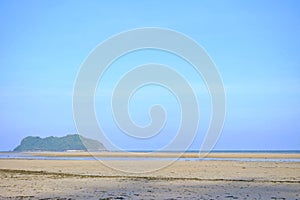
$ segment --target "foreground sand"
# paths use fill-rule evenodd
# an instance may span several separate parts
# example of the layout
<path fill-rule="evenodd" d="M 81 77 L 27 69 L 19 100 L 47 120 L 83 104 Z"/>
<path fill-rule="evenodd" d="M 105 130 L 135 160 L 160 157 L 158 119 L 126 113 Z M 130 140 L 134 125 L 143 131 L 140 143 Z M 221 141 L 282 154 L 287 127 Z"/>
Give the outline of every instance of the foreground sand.
<path fill-rule="evenodd" d="M 35 160 L 8 160 L 2 159 L 0 162 L 0 199 L 300 199 L 300 162 L 291 163 L 279 162 L 249 162 L 227 161 L 178 161 L 167 167 L 157 171 L 149 173 L 141 173 L 137 174 L 120 172 L 107 167 L 98 161 Z M 137 171 L 148 165 L 161 165 L 162 160 L 150 160 L 136 161 L 133 160 L 129 161 L 106 161 L 116 166 L 124 166 Z"/>

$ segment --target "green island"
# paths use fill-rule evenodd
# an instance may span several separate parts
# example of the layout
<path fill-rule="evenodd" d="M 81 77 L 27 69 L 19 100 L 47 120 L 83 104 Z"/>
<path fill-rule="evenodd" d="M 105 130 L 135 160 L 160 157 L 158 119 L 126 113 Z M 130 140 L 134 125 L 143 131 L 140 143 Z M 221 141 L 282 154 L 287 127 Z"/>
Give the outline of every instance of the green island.
<path fill-rule="evenodd" d="M 104 151 L 106 150 L 103 144 L 99 141 L 84 137 L 78 134 L 71 134 L 61 137 L 56 137 L 52 136 L 44 138 L 43 138 L 36 136 L 29 136 L 22 139 L 21 144 L 17 146 L 17 147 L 13 150 L 17 152 L 32 151 L 55 151 L 59 152 L 64 151 Z"/>

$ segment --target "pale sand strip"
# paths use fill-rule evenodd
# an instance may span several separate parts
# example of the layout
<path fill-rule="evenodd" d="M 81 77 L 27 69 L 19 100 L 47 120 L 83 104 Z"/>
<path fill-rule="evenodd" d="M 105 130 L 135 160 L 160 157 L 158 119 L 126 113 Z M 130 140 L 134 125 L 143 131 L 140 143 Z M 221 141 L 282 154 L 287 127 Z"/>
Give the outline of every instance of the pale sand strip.
<path fill-rule="evenodd" d="M 27 199 L 52 198 L 57 197 L 62 198 L 85 199 L 114 198 L 137 199 L 160 199 L 173 198 L 178 199 L 182 197 L 189 199 L 234 199 L 238 198 L 247 199 L 299 199 L 300 183 L 300 163 L 296 162 L 292 163 L 276 162 L 249 162 L 227 161 L 185 161 L 175 162 L 170 166 L 152 173 L 136 174 L 129 174 L 113 170 L 105 166 L 100 161 L 87 161 L 45 160 L 20 160 L 4 159 L 0 161 L 0 199 L 5 199 L 9 197 L 13 197 L 13 199 Z M 114 165 L 126 166 L 132 169 L 140 169 L 149 165 L 160 165 L 162 161 L 155 160 L 153 161 L 108 161 L 114 163 Z"/>
<path fill-rule="evenodd" d="M 200 157 L 213 158 L 251 158 L 274 159 L 300 159 L 300 153 L 238 153 L 240 152 L 234 153 L 215 153 L 217 152 L 209 153 L 194 153 L 186 152 L 188 153 L 167 152 L 148 153 L 138 152 L 128 152 L 130 153 L 124 152 L 82 152 L 27 152 L 27 154 L 37 156 L 61 157 L 89 157 L 93 156 L 98 157 L 144 157 L 171 158 L 177 157 L 186 158 L 196 158 Z"/>

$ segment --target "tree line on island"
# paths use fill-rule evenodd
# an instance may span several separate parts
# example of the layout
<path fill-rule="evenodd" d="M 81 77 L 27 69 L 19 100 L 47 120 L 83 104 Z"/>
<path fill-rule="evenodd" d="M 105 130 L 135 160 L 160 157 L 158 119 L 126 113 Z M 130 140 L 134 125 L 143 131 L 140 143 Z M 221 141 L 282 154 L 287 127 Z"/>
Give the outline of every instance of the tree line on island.
<path fill-rule="evenodd" d="M 17 147 L 13 150 L 18 152 L 31 151 L 105 151 L 106 149 L 102 143 L 96 140 L 84 137 L 78 134 L 72 134 L 66 136 L 60 137 L 56 137 L 52 136 L 44 138 L 42 138 L 35 136 L 29 136 L 22 139 L 21 144 L 17 146 Z"/>

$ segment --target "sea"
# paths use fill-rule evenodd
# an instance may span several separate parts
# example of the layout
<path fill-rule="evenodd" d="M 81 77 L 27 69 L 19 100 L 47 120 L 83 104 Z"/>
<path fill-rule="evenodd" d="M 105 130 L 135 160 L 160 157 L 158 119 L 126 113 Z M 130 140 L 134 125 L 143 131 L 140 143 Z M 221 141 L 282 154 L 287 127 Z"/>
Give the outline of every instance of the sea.
<path fill-rule="evenodd" d="M 0 152 L 0 159 L 16 159 L 39 160 L 98 160 L 102 161 L 109 160 L 166 160 L 189 161 L 230 161 L 253 162 L 300 162 L 300 158 L 212 158 L 208 157 L 200 158 L 193 157 L 191 158 L 187 158 L 159 157 L 95 157 L 91 156 L 83 157 L 76 157 L 72 156 L 68 157 L 54 156 L 43 156 L 31 155 L 30 153 L 4 152 Z M 252 153 L 273 154 L 271 153 L 278 154 L 276 153 L 283 154 L 290 154 L 300 154 L 300 151 L 210 151 L 213 153 Z M 187 151 L 187 153 L 198 153 L 195 151 Z M 133 151 L 136 152 L 141 152 L 139 151 Z M 145 151 L 142 152 L 145 153 Z"/>

